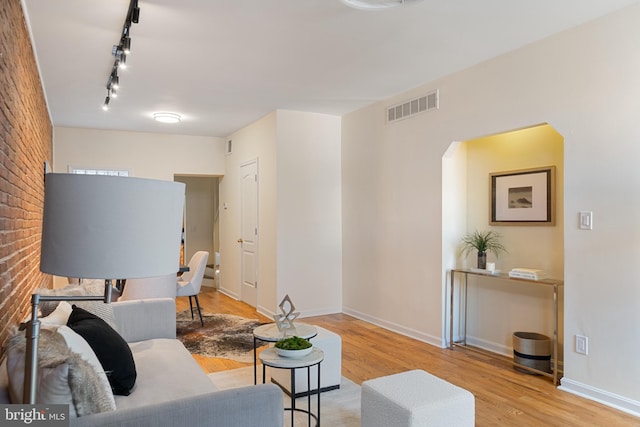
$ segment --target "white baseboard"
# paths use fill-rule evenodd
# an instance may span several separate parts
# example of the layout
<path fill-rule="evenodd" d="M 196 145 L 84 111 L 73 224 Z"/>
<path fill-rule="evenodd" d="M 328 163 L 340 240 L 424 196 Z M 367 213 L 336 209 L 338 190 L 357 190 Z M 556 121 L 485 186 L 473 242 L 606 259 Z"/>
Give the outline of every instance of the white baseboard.
<path fill-rule="evenodd" d="M 306 311 L 302 312 L 298 318 L 300 320 L 309 317 L 328 315 L 342 313 L 342 310 L 338 308 L 331 308 L 327 309 L 322 309 L 310 311 Z M 256 311 L 261 314 L 272 319 L 275 313 L 263 306 L 258 306 Z M 304 321 L 301 322 L 304 323 Z"/>
<path fill-rule="evenodd" d="M 274 313 L 270 310 L 263 306 L 261 306 L 259 305 L 256 309 L 256 311 L 262 315 L 267 317 L 271 319 L 273 319 Z"/>
<path fill-rule="evenodd" d="M 360 312 L 343 306 L 342 312 L 348 315 L 373 324 L 383 328 L 432 345 L 441 348 L 445 348 L 446 346 L 441 337 L 431 335 L 409 328 L 381 319 Z"/>
<path fill-rule="evenodd" d="M 230 291 L 227 289 L 220 287 L 219 289 L 218 287 L 218 292 L 220 292 L 227 296 L 236 300 L 238 300 L 240 299 L 238 294 L 235 292 Z"/>
<path fill-rule="evenodd" d="M 495 353 L 509 357 L 513 357 L 513 352 L 512 348 L 490 341 L 485 340 L 475 337 L 471 336 L 467 336 L 466 340 L 468 345 L 476 347 Z"/>
<path fill-rule="evenodd" d="M 558 389 L 601 403 L 632 415 L 640 417 L 640 402 L 629 399 L 576 381 L 564 377 L 561 380 L 561 384 Z"/>
<path fill-rule="evenodd" d="M 334 308 L 329 308 L 319 309 L 308 311 L 302 311 L 298 319 L 302 319 L 308 317 L 328 315 L 341 313 L 343 312 L 342 308 L 338 307 L 332 307 Z"/>
<path fill-rule="evenodd" d="M 511 358 L 513 357 L 513 349 L 512 347 L 486 340 L 471 336 L 467 336 L 467 344 L 485 350 Z M 563 361 L 559 359 L 558 363 L 560 374 L 564 371 Z M 550 364 L 553 368 L 553 359 Z"/>

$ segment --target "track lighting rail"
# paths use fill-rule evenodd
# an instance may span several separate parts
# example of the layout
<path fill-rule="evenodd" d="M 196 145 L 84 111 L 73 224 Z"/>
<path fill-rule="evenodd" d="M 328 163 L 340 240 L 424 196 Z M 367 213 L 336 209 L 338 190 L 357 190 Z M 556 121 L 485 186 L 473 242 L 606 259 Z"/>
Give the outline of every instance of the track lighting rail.
<path fill-rule="evenodd" d="M 127 57 L 130 53 L 131 45 L 131 41 L 130 32 L 132 24 L 137 24 L 139 21 L 140 9 L 138 5 L 138 0 L 131 0 L 118 44 L 113 46 L 111 54 L 115 57 L 113 66 L 111 70 L 106 84 L 107 94 L 102 107 L 104 111 L 108 110 L 111 99 L 117 97 L 119 88 L 119 81 L 118 70 L 126 69 Z"/>

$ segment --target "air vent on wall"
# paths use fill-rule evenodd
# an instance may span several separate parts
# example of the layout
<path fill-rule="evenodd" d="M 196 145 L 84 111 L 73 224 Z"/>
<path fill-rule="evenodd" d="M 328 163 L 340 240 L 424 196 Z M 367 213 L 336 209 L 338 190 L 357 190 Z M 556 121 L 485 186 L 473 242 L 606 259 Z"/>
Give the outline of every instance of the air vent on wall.
<path fill-rule="evenodd" d="M 388 123 L 403 119 L 427 111 L 435 110 L 439 108 L 439 94 L 438 90 L 436 90 L 414 99 L 405 101 L 396 105 L 392 106 L 387 109 L 387 121 Z"/>

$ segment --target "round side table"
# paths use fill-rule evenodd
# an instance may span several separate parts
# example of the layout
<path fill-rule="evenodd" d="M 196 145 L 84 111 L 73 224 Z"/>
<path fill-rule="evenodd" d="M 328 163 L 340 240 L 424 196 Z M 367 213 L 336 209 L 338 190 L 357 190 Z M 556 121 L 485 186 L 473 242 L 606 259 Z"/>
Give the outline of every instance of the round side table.
<path fill-rule="evenodd" d="M 257 384 L 257 339 L 266 342 L 276 342 L 283 338 L 283 332 L 278 329 L 276 323 L 269 323 L 257 327 L 253 330 L 254 342 L 253 340 L 254 378 L 254 385 Z M 315 337 L 318 332 L 316 327 L 314 326 L 302 323 L 295 323 L 295 335 L 302 338 L 309 339 Z"/>
<path fill-rule="evenodd" d="M 264 385 L 266 378 L 266 367 L 278 369 L 289 369 L 291 372 L 291 406 L 283 410 L 291 412 L 291 426 L 294 426 L 294 416 L 296 411 L 307 414 L 308 422 L 307 426 L 311 426 L 311 418 L 316 419 L 316 427 L 320 427 L 320 400 L 321 394 L 319 391 L 321 388 L 320 379 L 321 381 L 320 366 L 324 358 L 324 351 L 314 347 L 311 353 L 303 357 L 299 358 L 282 357 L 277 354 L 276 350 L 272 347 L 261 352 L 259 357 L 263 365 L 262 372 L 262 380 Z M 296 408 L 295 389 L 295 371 L 300 368 L 307 368 L 307 379 L 308 383 L 307 388 L 307 409 Z M 311 384 L 310 375 L 311 367 L 317 365 L 318 382 L 317 403 L 317 413 L 313 414 L 311 410 L 311 389 Z"/>

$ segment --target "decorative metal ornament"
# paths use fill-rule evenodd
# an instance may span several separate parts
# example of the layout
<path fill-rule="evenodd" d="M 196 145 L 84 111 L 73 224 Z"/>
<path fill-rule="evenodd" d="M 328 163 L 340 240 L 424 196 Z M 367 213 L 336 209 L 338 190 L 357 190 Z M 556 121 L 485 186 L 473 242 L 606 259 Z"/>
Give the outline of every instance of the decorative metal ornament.
<path fill-rule="evenodd" d="M 299 312 L 295 312 L 295 307 L 287 293 L 279 305 L 281 313 L 273 316 L 278 329 L 284 336 L 289 335 L 295 335 L 296 329 L 294 324 L 294 320 L 301 314 Z"/>

